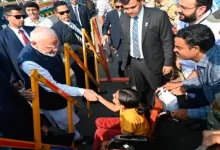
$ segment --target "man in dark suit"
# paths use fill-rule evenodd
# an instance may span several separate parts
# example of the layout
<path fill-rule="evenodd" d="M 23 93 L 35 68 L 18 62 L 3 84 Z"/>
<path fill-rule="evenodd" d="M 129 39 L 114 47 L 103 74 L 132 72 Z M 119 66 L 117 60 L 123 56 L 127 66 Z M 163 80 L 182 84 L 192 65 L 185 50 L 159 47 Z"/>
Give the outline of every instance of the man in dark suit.
<path fill-rule="evenodd" d="M 4 67 L 2 63 L 0 63 L 0 77 L 1 75 L 0 82 L 0 119 L 1 117 L 0 126 L 0 131 L 3 135 L 3 137 L 8 138 L 22 140 L 27 140 L 32 141 L 34 140 L 33 135 L 33 133 L 32 110 L 30 106 L 23 97 L 19 96 L 21 95 L 11 87 L 10 83 L 4 73 L 2 69 L 2 67 Z M 0 60 L 5 61 L 6 61 L 3 57 L 2 58 L 0 54 Z"/>
<path fill-rule="evenodd" d="M 134 80 L 137 91 L 141 94 L 141 103 L 144 105 L 153 106 L 153 99 L 154 91 L 163 84 L 163 76 L 171 72 L 173 64 L 173 37 L 171 28 L 171 24 L 167 15 L 166 12 L 153 8 L 148 8 L 141 5 L 141 0 L 121 0 L 126 14 L 123 14 L 120 18 L 122 34 L 122 45 L 124 49 L 124 58 L 122 66 L 123 71 L 129 64 L 131 71 L 133 80 Z"/>
<path fill-rule="evenodd" d="M 33 27 L 29 27 L 23 26 L 25 17 L 24 15 L 21 7 L 17 5 L 8 5 L 4 7 L 5 18 L 9 21 L 9 25 L 4 29 L 0 31 L 0 54 L 2 55 L 8 60 L 9 64 L 7 64 L 11 67 L 4 68 L 3 72 L 4 72 L 11 83 L 15 83 L 21 80 L 21 76 L 19 68 L 17 64 L 17 61 L 18 55 L 24 46 L 28 43 L 29 43 L 29 38 L 30 32 L 34 29 Z"/>
<path fill-rule="evenodd" d="M 78 22 L 82 27 L 83 28 L 86 30 L 89 35 L 90 35 L 91 30 L 90 23 L 90 17 L 91 19 L 89 9 L 84 5 L 78 4 L 78 0 L 70 0 L 71 4 L 69 7 L 70 12 L 71 16 L 71 20 L 74 21 Z"/>
<path fill-rule="evenodd" d="M 114 48 L 118 51 L 119 58 L 118 67 L 118 71 L 119 77 L 124 77 L 124 71 L 121 70 L 121 68 L 123 57 L 123 49 L 121 46 L 121 41 L 122 34 L 121 36 L 120 21 L 120 17 L 123 12 L 123 6 L 120 0 L 114 0 L 114 5 L 116 9 L 113 10 L 107 13 L 104 23 L 102 27 L 102 31 L 103 35 L 102 39 L 102 43 L 107 40 L 111 40 L 111 43 Z M 109 28 L 111 33 L 110 35 L 111 39 L 109 39 L 108 32 Z"/>
<path fill-rule="evenodd" d="M 59 50 L 63 50 L 63 44 L 67 42 L 76 53 L 83 62 L 82 43 L 82 35 L 80 27 L 80 25 L 76 23 L 78 22 L 74 22 L 70 20 L 70 11 L 66 3 L 62 1 L 57 1 L 59 2 L 54 3 L 54 9 L 59 19 L 59 20 L 52 28 L 56 33 L 60 42 L 60 45 Z M 72 62 L 74 63 L 71 63 L 71 67 L 75 73 L 77 85 L 78 87 L 85 88 L 85 77 L 84 72 L 79 66 L 76 62 Z M 95 77 L 94 63 L 94 59 L 93 55 L 88 52 L 87 58 L 88 60 L 88 66 L 89 70 L 93 75 Z M 90 80 L 90 88 L 96 90 L 97 90 L 96 86 Z"/>

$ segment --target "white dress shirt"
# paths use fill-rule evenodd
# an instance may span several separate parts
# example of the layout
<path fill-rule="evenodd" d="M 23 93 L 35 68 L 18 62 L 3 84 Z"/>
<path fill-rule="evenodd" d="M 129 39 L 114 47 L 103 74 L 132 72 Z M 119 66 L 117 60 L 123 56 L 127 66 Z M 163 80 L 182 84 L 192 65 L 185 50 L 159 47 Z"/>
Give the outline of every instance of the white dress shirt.
<path fill-rule="evenodd" d="M 22 27 L 19 29 L 12 27 L 9 26 L 13 31 L 21 42 L 24 47 L 26 45 L 24 41 L 21 33 L 19 33 L 19 30 L 23 30 L 26 37 L 30 40 L 30 38 L 26 31 L 22 28 L 24 27 Z"/>
<path fill-rule="evenodd" d="M 122 12 L 121 11 L 117 11 L 120 19 Z"/>
<path fill-rule="evenodd" d="M 72 96 L 82 96 L 84 93 L 85 89 L 80 88 L 76 87 L 69 86 L 65 84 L 58 83 L 58 82 L 54 80 L 50 73 L 45 69 L 36 63 L 32 61 L 24 61 L 20 66 L 21 69 L 29 76 L 32 69 L 36 69 L 38 72 L 39 73 L 62 90 Z M 42 111 L 47 117 L 50 121 L 50 119 L 47 113 L 48 113 L 52 116 L 54 120 L 58 125 L 61 129 L 68 129 L 68 122 L 67 107 L 59 110 L 42 110 L 41 108 Z M 79 119 L 77 115 L 75 114 L 74 110 L 74 108 L 72 113 L 73 115 L 74 125 L 78 123 L 79 121 Z M 50 92 L 54 92 L 54 91 L 39 82 L 39 85 L 47 91 Z"/>
<path fill-rule="evenodd" d="M 212 31 L 215 37 L 216 43 L 218 45 L 220 45 L 220 33 L 219 35 L 220 27 L 220 22 L 218 23 L 214 23 L 207 20 L 207 18 L 211 13 L 210 9 L 209 11 L 206 12 L 203 17 L 198 20 L 195 24 L 203 24 L 208 26 Z M 182 71 L 185 78 L 187 78 L 192 72 L 194 70 L 197 68 L 194 61 L 190 60 L 180 60 L 180 64 L 182 65 Z M 178 21 L 177 26 L 177 30 L 180 30 L 181 29 L 189 26 L 189 23 L 186 23 L 182 21 Z"/>
<path fill-rule="evenodd" d="M 33 20 L 32 21 L 30 17 L 27 17 L 24 21 L 24 25 L 27 26 L 37 26 L 40 27 L 38 26 L 43 27 L 48 27 L 49 28 L 53 26 L 53 23 L 50 19 L 44 18 L 40 16 L 39 15 L 39 20 L 36 24 Z"/>
<path fill-rule="evenodd" d="M 142 27 L 143 23 L 144 11 L 144 7 L 142 6 L 140 13 L 139 11 L 137 22 L 138 20 L 138 32 L 139 48 L 141 56 L 140 58 L 144 59 L 142 58 L 144 58 L 142 48 Z M 130 21 L 130 38 L 131 36 L 130 41 L 131 41 L 130 50 L 130 56 L 133 57 L 134 57 L 133 52 L 133 44 L 132 31 L 134 20 L 134 18 L 131 18 Z"/>
<path fill-rule="evenodd" d="M 30 76 L 30 74 L 31 70 L 36 69 L 37 69 L 38 73 L 45 77 L 47 79 L 58 87 L 65 92 L 72 96 L 81 96 L 83 95 L 85 90 L 81 88 L 69 86 L 65 84 L 58 83 L 58 82 L 54 80 L 50 73 L 45 69 L 36 63 L 32 61 L 27 61 L 23 62 L 20 66 L 20 67 L 26 74 Z M 53 92 L 53 90 L 52 90 L 48 87 L 47 87 L 41 83 L 39 83 L 39 85 L 49 92 Z"/>
<path fill-rule="evenodd" d="M 78 15 L 77 16 L 79 20 L 80 25 L 82 26 L 82 25 L 79 13 L 78 8 L 78 4 L 76 5 L 71 5 L 74 13 L 76 13 L 78 13 L 74 15 Z M 74 11 L 76 10 L 76 12 Z M 76 6 L 76 9 L 75 8 Z"/>

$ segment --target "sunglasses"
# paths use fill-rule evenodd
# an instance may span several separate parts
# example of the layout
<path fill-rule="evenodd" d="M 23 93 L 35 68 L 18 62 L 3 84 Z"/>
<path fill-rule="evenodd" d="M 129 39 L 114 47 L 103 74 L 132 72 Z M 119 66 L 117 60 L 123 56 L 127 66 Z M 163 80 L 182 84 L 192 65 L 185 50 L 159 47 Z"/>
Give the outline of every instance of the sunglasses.
<path fill-rule="evenodd" d="M 123 6 L 115 6 L 116 9 L 123 8 Z"/>
<path fill-rule="evenodd" d="M 57 12 L 58 13 L 61 15 L 68 14 L 70 13 L 70 10 L 65 10 L 67 11 Z"/>
<path fill-rule="evenodd" d="M 17 19 L 21 19 L 21 18 L 25 19 L 26 17 L 26 15 L 9 15 L 7 16 L 12 16 L 16 18 Z"/>

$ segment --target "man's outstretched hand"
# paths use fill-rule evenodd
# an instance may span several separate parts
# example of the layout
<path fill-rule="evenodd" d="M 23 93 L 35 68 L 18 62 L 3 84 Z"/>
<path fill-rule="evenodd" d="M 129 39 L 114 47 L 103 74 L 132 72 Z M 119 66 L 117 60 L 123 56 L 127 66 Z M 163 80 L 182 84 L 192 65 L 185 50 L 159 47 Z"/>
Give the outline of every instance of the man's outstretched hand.
<path fill-rule="evenodd" d="M 97 92 L 96 94 L 93 90 L 87 89 L 85 89 L 85 91 L 83 95 L 88 101 L 97 101 L 98 100 L 97 96 Z"/>

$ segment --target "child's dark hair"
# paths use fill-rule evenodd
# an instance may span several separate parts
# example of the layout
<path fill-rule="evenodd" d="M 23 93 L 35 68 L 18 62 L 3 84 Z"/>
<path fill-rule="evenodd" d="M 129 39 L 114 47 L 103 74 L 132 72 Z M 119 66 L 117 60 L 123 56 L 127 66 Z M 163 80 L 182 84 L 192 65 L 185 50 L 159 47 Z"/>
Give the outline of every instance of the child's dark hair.
<path fill-rule="evenodd" d="M 120 104 L 124 105 L 126 109 L 127 108 L 136 108 L 137 113 L 140 115 L 145 113 L 145 108 L 141 107 L 140 104 L 140 100 L 141 98 L 139 94 L 136 90 L 129 88 L 123 88 L 119 90 L 119 100 Z"/>

